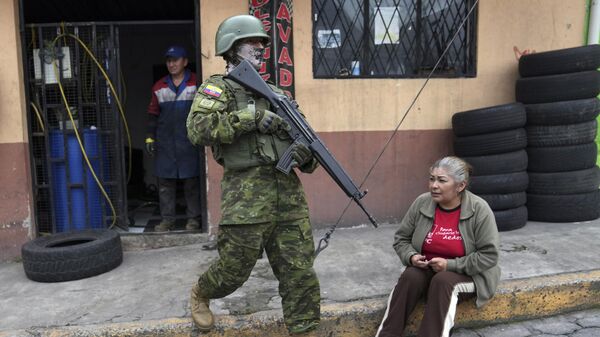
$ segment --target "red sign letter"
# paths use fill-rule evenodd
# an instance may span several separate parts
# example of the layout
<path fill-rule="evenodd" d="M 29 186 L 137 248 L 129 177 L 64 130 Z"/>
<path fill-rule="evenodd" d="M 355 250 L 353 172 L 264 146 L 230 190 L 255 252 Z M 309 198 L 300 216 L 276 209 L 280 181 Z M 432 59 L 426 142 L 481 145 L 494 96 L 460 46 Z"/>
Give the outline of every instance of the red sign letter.
<path fill-rule="evenodd" d="M 289 66 L 293 66 L 293 63 L 289 55 L 289 52 L 287 47 L 283 47 L 280 54 L 278 61 L 279 64 L 286 64 Z"/>
<path fill-rule="evenodd" d="M 279 86 L 285 87 L 289 87 L 293 82 L 293 75 L 289 70 L 284 68 L 280 68 L 280 77 Z"/>
<path fill-rule="evenodd" d="M 286 4 L 282 2 L 279 8 L 276 17 L 279 20 L 285 19 L 288 23 L 291 23 L 291 19 L 289 11 Z"/>
<path fill-rule="evenodd" d="M 284 33 L 283 26 L 280 24 L 282 23 L 277 23 L 277 28 L 279 33 L 279 37 L 282 42 L 287 44 L 291 34 L 291 29 L 288 25 L 285 29 L 285 31 Z"/>

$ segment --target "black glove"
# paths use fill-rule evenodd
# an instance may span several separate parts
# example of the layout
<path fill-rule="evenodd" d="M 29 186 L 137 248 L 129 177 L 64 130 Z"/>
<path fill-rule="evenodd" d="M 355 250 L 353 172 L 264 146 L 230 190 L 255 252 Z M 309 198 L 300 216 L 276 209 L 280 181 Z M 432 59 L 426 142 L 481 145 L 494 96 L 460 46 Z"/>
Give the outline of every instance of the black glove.
<path fill-rule="evenodd" d="M 268 110 L 262 110 L 256 112 L 256 125 L 259 132 L 267 134 L 268 133 L 274 133 L 286 124 L 284 120 L 279 116 L 275 113 Z"/>
<path fill-rule="evenodd" d="M 313 158 L 313 156 L 312 151 L 308 148 L 302 143 L 296 143 L 292 151 L 292 156 L 294 160 L 294 167 L 301 167 L 306 164 L 310 162 Z"/>
<path fill-rule="evenodd" d="M 153 138 L 148 137 L 145 141 L 145 147 L 146 151 L 149 156 L 149 157 L 153 157 L 155 153 L 155 142 Z"/>

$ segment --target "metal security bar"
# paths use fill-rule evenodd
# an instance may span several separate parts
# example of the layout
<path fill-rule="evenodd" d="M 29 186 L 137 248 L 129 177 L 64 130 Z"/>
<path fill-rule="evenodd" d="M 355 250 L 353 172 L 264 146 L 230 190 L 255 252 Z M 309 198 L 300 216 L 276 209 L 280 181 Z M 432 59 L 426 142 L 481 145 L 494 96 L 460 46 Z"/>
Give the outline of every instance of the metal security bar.
<path fill-rule="evenodd" d="M 313 0 L 313 74 L 315 78 L 418 78 L 427 76 L 457 30 L 475 1 L 471 0 Z M 468 19 L 432 77 L 474 77 L 476 73 L 476 24 L 477 16 L 476 11 Z"/>
<path fill-rule="evenodd" d="M 67 36 L 56 38 L 63 34 L 73 34 L 87 46 L 104 69 L 116 88 L 120 92 L 118 48 L 118 30 L 114 25 L 88 24 L 58 24 L 28 25 L 25 33 L 27 73 L 30 96 L 30 132 L 36 216 L 39 233 L 51 233 L 92 228 L 107 228 L 115 219 L 117 225 L 126 228 L 126 204 L 124 187 L 126 183 L 122 122 L 115 105 L 115 101 L 107 82 L 96 64 L 77 40 Z M 84 151 L 114 207 L 116 214 L 110 208 L 83 157 Z M 58 85 L 60 80 L 74 123 L 71 120 Z M 75 128 L 79 131 L 84 147 L 82 151 L 75 135 Z"/>

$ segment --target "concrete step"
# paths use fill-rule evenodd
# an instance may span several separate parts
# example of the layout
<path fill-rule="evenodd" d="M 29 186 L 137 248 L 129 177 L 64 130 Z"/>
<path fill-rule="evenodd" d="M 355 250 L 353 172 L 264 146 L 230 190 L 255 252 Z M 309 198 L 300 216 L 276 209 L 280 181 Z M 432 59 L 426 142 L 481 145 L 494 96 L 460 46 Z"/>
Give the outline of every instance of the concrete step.
<path fill-rule="evenodd" d="M 456 327 L 480 327 L 494 324 L 545 317 L 577 310 L 600 307 L 600 269 L 592 271 L 569 273 L 502 281 L 495 296 L 487 305 L 480 309 L 476 308 L 473 300 L 460 303 L 457 310 Z M 288 336 L 287 331 L 283 323 L 280 310 L 270 310 L 247 315 L 218 315 L 215 329 L 208 333 L 201 333 L 194 327 L 190 317 L 106 324 L 97 324 L 48 328 L 36 328 L 0 332 L 0 337 L 19 337 L 46 336 L 50 337 L 75 336 L 81 337 L 110 336 L 130 337 L 167 336 L 246 337 L 265 337 Z M 374 336 L 381 320 L 388 299 L 381 297 L 371 299 L 357 300 L 345 303 L 326 303 L 322 305 L 322 323 L 318 330 L 301 336 L 312 337 L 338 336 L 351 337 Z M 412 323 L 407 329 L 409 334 L 416 332 L 416 325 L 423 313 L 423 304 L 417 307 L 411 319 Z"/>

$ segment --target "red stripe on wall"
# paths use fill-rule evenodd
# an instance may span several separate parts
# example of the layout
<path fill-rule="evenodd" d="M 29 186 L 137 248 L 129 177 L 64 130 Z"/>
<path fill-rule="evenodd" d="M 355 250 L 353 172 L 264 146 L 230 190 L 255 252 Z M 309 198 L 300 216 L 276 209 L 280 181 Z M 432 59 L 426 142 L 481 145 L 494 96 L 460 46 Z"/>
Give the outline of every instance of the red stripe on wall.
<path fill-rule="evenodd" d="M 363 199 L 363 203 L 379 222 L 398 222 L 416 197 L 426 191 L 430 165 L 438 158 L 452 153 L 452 130 L 410 130 L 398 132 L 364 185 L 369 192 Z M 320 137 L 358 186 L 391 135 L 392 131 L 357 131 L 355 132 L 329 132 L 319 133 Z M 322 168 L 310 175 L 301 174 L 310 209 L 312 223 L 317 228 L 323 228 L 335 222 L 348 202 L 348 199 Z M 220 181 L 223 171 L 213 159 L 209 157 L 208 170 L 208 201 L 209 221 L 213 226 L 220 221 Z M 350 226 L 369 223 L 367 218 L 357 206 L 353 204 L 342 219 L 341 225 Z"/>

